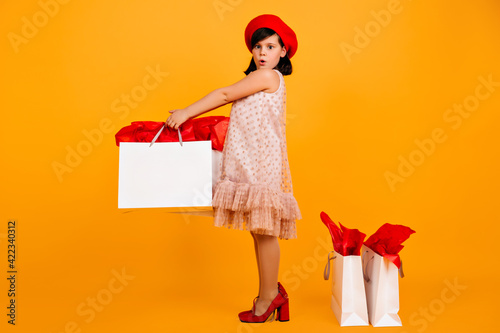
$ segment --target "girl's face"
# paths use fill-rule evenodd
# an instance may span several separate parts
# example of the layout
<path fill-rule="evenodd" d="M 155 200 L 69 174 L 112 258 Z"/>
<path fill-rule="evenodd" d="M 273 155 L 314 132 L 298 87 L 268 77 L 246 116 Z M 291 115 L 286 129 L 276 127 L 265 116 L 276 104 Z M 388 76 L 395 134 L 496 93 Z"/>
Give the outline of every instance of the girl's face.
<path fill-rule="evenodd" d="M 286 56 L 286 49 L 280 45 L 277 33 L 256 43 L 252 49 L 253 59 L 256 65 L 257 69 L 264 68 L 274 69 L 278 65 L 280 58 Z"/>

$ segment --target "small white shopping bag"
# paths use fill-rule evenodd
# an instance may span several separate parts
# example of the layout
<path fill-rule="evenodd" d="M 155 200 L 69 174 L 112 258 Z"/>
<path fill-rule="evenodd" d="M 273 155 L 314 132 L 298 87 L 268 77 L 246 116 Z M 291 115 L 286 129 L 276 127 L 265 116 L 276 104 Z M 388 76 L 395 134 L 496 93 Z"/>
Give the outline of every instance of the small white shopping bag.
<path fill-rule="evenodd" d="M 399 306 L 399 284 L 398 269 L 396 265 L 384 257 L 379 255 L 369 248 L 363 245 L 362 252 L 363 269 L 369 318 L 371 324 L 376 327 L 402 326 L 401 318 L 398 316 Z"/>
<path fill-rule="evenodd" d="M 212 200 L 212 178 L 217 176 L 218 169 L 213 167 L 213 163 L 218 166 L 220 158 L 220 152 L 212 151 L 211 141 L 194 141 L 181 144 L 177 142 L 157 142 L 152 145 L 148 143 L 130 142 L 121 142 L 119 157 L 119 175 L 118 208 L 186 207 L 204 207 L 211 206 Z"/>
<path fill-rule="evenodd" d="M 343 256 L 332 250 L 328 257 L 328 261 L 324 273 L 325 280 L 328 280 L 330 272 L 330 261 L 333 260 L 333 269 L 332 288 L 331 307 L 340 326 L 365 326 L 369 325 L 365 290 L 363 280 L 362 264 L 361 257 L 353 255 L 349 256 Z"/>

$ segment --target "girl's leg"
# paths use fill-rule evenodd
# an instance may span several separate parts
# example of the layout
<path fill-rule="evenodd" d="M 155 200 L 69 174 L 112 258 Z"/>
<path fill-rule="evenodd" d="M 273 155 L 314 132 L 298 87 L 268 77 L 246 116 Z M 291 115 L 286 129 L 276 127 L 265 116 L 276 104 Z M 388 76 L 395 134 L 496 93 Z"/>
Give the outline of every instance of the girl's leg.
<path fill-rule="evenodd" d="M 278 293 L 278 287 L 277 289 L 280 256 L 280 252 L 279 243 L 277 237 L 264 235 L 253 234 L 258 250 L 258 259 L 260 282 L 259 293 L 259 297 L 255 305 L 255 315 L 260 315 L 265 312 Z"/>
<path fill-rule="evenodd" d="M 252 238 L 253 236 L 254 246 L 255 252 L 257 265 L 258 269 L 259 279 L 259 288 L 258 290 L 260 294 L 261 282 L 261 278 L 262 280 L 261 273 L 260 263 L 259 254 L 259 250 L 257 240 L 254 234 L 254 233 L 251 232 Z"/>

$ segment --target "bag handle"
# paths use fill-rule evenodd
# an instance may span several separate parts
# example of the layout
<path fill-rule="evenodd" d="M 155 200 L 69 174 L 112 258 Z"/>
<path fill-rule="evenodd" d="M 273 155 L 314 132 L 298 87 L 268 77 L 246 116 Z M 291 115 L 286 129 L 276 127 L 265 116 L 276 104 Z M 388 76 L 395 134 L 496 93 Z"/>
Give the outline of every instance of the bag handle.
<path fill-rule="evenodd" d="M 367 283 L 370 282 L 370 279 L 367 273 L 367 268 L 370 261 L 374 260 L 374 256 L 372 256 L 367 262 L 366 260 L 366 265 L 363 265 L 362 269 L 363 273 L 363 277 L 364 279 Z M 363 254 L 362 258 L 362 262 L 365 262 L 365 258 L 368 252 L 369 251 L 365 251 Z"/>
<path fill-rule="evenodd" d="M 150 147 L 154 144 L 160 135 L 161 133 L 164 129 L 166 125 L 166 122 L 160 129 L 155 136 L 149 146 Z M 183 146 L 182 136 L 180 130 L 180 126 L 178 129 L 178 136 L 180 145 Z"/>
<path fill-rule="evenodd" d="M 370 282 L 370 279 L 367 273 L 367 269 L 368 265 L 374 258 L 374 256 L 373 256 L 365 263 L 367 264 L 362 267 L 363 269 L 363 276 L 365 280 L 367 283 Z M 400 264 L 398 271 L 401 278 L 404 278 L 403 266 L 403 262 L 401 259 Z M 363 262 L 365 261 L 365 257 L 368 252 L 369 251 L 365 251 L 363 254 L 362 261 Z"/>
<path fill-rule="evenodd" d="M 334 253 L 334 251 L 330 251 L 328 255 L 327 263 L 324 270 L 324 279 L 327 280 L 329 279 L 330 271 L 330 261 L 336 258 L 336 256 L 331 257 Z"/>

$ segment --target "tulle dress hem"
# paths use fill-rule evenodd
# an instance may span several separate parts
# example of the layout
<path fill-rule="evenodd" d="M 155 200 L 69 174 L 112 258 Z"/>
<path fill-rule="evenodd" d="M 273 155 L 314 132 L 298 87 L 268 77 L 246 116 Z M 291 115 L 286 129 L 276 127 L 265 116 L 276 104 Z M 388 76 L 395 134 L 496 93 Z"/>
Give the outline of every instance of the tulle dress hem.
<path fill-rule="evenodd" d="M 279 237 L 281 239 L 293 239 L 297 238 L 296 227 L 295 220 L 301 219 L 301 214 L 297 203 L 292 193 L 285 193 L 274 190 L 266 184 L 259 184 L 237 183 L 227 180 L 222 180 L 216 185 L 212 205 L 214 209 L 214 225 L 218 227 L 226 227 L 232 229 L 247 230 L 254 233 Z"/>

